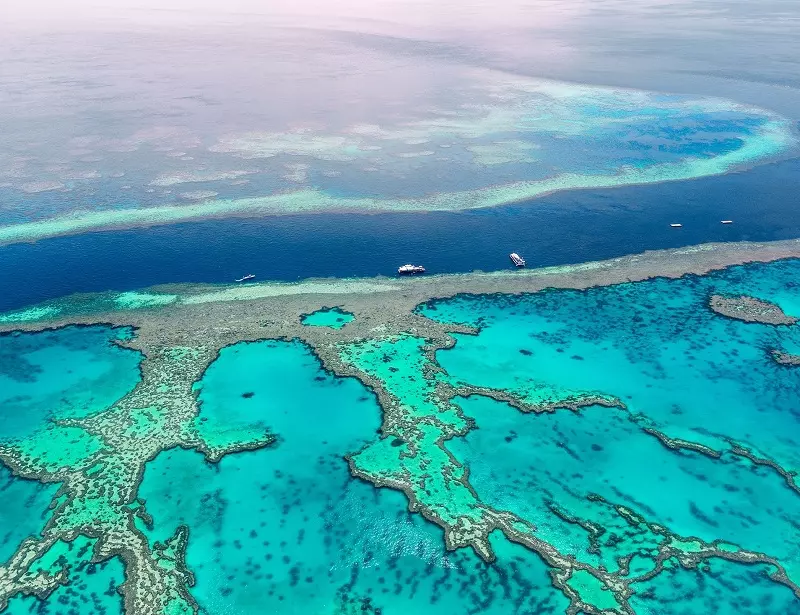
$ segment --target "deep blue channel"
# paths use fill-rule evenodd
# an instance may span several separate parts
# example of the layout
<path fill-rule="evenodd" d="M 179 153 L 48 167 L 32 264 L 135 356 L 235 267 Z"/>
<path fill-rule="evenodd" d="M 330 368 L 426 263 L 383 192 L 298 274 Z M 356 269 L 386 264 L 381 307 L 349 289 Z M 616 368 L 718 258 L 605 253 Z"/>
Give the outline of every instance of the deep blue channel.
<path fill-rule="evenodd" d="M 590 261 L 658 249 L 715 241 L 762 241 L 800 237 L 800 157 L 740 172 L 698 180 L 600 190 L 563 192 L 525 203 L 489 209 L 454 213 L 350 214 L 316 214 L 211 220 L 144 229 L 92 233 L 0 248 L 0 310 L 7 310 L 77 292 L 132 289 L 173 282 L 229 282 L 247 273 L 255 273 L 258 280 L 294 280 L 311 277 L 340 277 L 394 275 L 397 267 L 407 262 L 423 264 L 433 273 L 510 268 L 509 253 L 516 250 L 534 267 Z M 683 229 L 670 228 L 672 222 L 683 223 Z M 735 221 L 730 225 L 721 225 L 723 218 Z"/>

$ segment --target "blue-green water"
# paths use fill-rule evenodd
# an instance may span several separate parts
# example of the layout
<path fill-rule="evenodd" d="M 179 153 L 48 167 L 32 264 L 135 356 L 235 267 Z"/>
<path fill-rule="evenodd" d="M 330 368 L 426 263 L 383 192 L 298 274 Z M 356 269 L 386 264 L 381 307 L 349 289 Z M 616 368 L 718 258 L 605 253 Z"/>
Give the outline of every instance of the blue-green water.
<path fill-rule="evenodd" d="M 18 333 L 0 336 L 0 445 L 9 445 L 21 453 L 33 455 L 44 470 L 53 471 L 63 468 L 79 468 L 85 458 L 99 448 L 99 439 L 78 428 L 58 426 L 52 421 L 87 416 L 105 410 L 132 390 L 139 380 L 141 355 L 115 345 L 114 341 L 129 338 L 131 330 L 103 326 L 89 327 L 74 326 L 40 333 Z M 91 564 L 93 541 L 79 537 L 68 543 L 60 542 L 31 564 L 31 570 L 45 570 L 52 574 L 67 569 L 67 583 L 58 587 L 44 602 L 33 596 L 11 598 L 6 612 L 13 614 L 66 615 L 89 612 L 99 615 L 122 613 L 122 599 L 116 588 L 124 581 L 123 565 L 117 559 Z M 40 536 L 51 514 L 50 505 L 62 483 L 56 482 L 43 483 L 13 477 L 7 468 L 0 466 L 0 563 L 6 563 L 26 538 Z"/>
<path fill-rule="evenodd" d="M 800 465 L 796 444 L 800 414 L 800 371 L 774 362 L 769 350 L 798 348 L 798 328 L 738 322 L 713 313 L 706 305 L 710 293 L 748 294 L 779 304 L 788 314 L 800 314 L 795 280 L 800 272 L 800 261 L 738 267 L 719 275 L 656 281 L 583 291 L 550 291 L 520 298 L 465 296 L 424 306 L 420 312 L 438 320 L 480 325 L 479 336 L 458 336 L 456 348 L 439 352 L 437 359 L 454 380 L 511 391 L 536 403 L 575 394 L 599 393 L 619 398 L 629 410 L 596 407 L 528 417 L 499 402 L 472 398 L 461 403 L 466 414 L 476 419 L 478 428 L 448 447 L 471 468 L 471 480 L 482 500 L 501 508 L 509 508 L 538 524 L 548 540 L 575 554 L 589 547 L 584 532 L 548 514 L 547 503 L 553 501 L 570 515 L 603 524 L 602 514 L 585 497 L 592 492 L 625 506 L 683 536 L 694 536 L 710 541 L 719 538 L 778 557 L 795 577 L 800 571 L 798 516 L 800 500 L 776 471 L 726 453 L 718 460 L 693 452 L 673 453 L 640 428 L 652 426 L 670 436 L 705 444 L 723 452 L 734 441 L 792 471 Z"/>
<path fill-rule="evenodd" d="M 550 506 L 578 518 L 609 527 L 608 509 L 587 499 L 588 494 L 598 494 L 612 502 L 624 505 L 682 537 L 695 536 L 710 543 L 719 537 L 753 551 L 769 553 L 797 566 L 796 549 L 800 536 L 795 520 L 800 509 L 799 496 L 787 488 L 781 477 L 771 470 L 753 468 L 749 462 L 711 459 L 698 453 L 676 454 L 640 429 L 623 414 L 613 409 L 590 407 L 578 413 L 564 411 L 538 416 L 525 416 L 505 404 L 485 399 L 471 399 L 461 402 L 466 414 L 476 419 L 477 427 L 465 439 L 454 441 L 448 448 L 471 469 L 470 480 L 483 502 L 495 508 L 514 512 L 538 526 L 537 535 L 566 553 L 576 554 L 580 560 L 617 570 L 616 558 L 629 552 L 632 545 L 610 543 L 591 554 L 587 531 L 554 515 Z"/>
<path fill-rule="evenodd" d="M 697 613 L 713 613 L 717 615 L 759 615 L 770 613 L 790 615 L 797 612 L 797 600 L 789 590 L 769 582 L 765 575 L 766 571 L 763 566 L 743 566 L 720 560 L 712 560 L 710 564 L 702 570 L 691 570 L 673 565 L 654 581 L 636 585 L 637 593 L 631 601 L 637 615 L 689 615 Z"/>
<path fill-rule="evenodd" d="M 480 336 L 459 336 L 456 349 L 439 353 L 439 362 L 453 377 L 477 385 L 516 390 L 531 398 L 557 397 L 565 391 L 602 393 L 614 396 L 673 437 L 684 438 L 723 448 L 730 437 L 768 455 L 789 468 L 800 468 L 800 456 L 794 440 L 800 411 L 800 374 L 776 363 L 769 355 L 770 348 L 793 350 L 800 342 L 800 327 L 779 327 L 734 321 L 712 313 L 706 306 L 710 293 L 747 294 L 779 304 L 788 314 L 800 315 L 800 300 L 794 280 L 800 271 L 800 262 L 793 260 L 764 265 L 737 267 L 723 274 L 672 280 L 661 279 L 586 291 L 548 291 L 518 299 L 510 297 L 463 297 L 421 309 L 424 315 L 440 320 L 482 325 Z"/>
<path fill-rule="evenodd" d="M 33 564 L 32 570 L 42 570 L 54 573 L 64 565 L 68 566 L 69 572 L 67 583 L 57 588 L 44 603 L 34 596 L 16 597 L 9 601 L 9 605 L 5 613 L 12 615 L 75 615 L 79 614 L 104 615 L 123 615 L 123 600 L 117 589 L 124 581 L 124 570 L 120 560 L 113 559 L 98 563 L 89 562 L 95 541 L 81 536 L 69 543 L 58 542 L 46 556 Z"/>
<path fill-rule="evenodd" d="M 260 280 L 392 274 L 401 262 L 420 262 L 435 273 L 501 269 L 513 249 L 538 266 L 580 262 L 710 241 L 771 240 L 798 236 L 798 159 L 753 166 L 797 154 L 800 59 L 797 0 L 742 2 L 534 3 L 384 3 L 310 11 L 266 6 L 248 13 L 151 11 L 146 0 L 131 14 L 122 5 L 65 17 L 16 3 L 0 26 L 0 133 L 0 244 L 0 310 L 86 291 L 131 290 L 169 282 L 226 282 L 252 270 Z M 196 387 L 202 415 L 168 422 L 170 407 L 124 408 L 109 423 L 132 436 L 122 443 L 56 421 L 101 415 L 138 383 L 140 356 L 113 343 L 130 332 L 94 326 L 0 337 L 0 457 L 9 463 L 27 458 L 45 483 L 23 480 L 0 466 L 0 564 L 60 513 L 47 510 L 58 488 L 66 489 L 57 501 L 105 532 L 137 506 L 125 488 L 141 478 L 142 452 L 155 436 L 170 433 L 169 445 L 226 444 L 269 428 L 278 438 L 273 446 L 225 457 L 213 466 L 196 452 L 175 448 L 147 457 L 139 527 L 153 542 L 188 524 L 188 567 L 198 575 L 192 594 L 206 613 L 563 613 L 568 605 L 536 555 L 494 533 L 490 542 L 498 561 L 488 565 L 467 548 L 445 553 L 442 528 L 409 511 L 405 494 L 351 478 L 345 455 L 365 450 L 352 460 L 416 474 L 415 495 L 453 520 L 478 519 L 483 506 L 503 509 L 536 523 L 535 534 L 585 562 L 616 570 L 631 553 L 629 577 L 648 572 L 662 533 L 622 515 L 618 503 L 669 532 L 706 541 L 722 538 L 776 557 L 800 580 L 796 494 L 776 470 L 730 451 L 732 441 L 792 473 L 800 468 L 796 439 L 800 408 L 797 369 L 775 363 L 772 349 L 800 354 L 800 328 L 747 325 L 714 315 L 705 308 L 710 292 L 751 293 L 800 316 L 799 264 L 789 262 L 676 281 L 661 280 L 585 292 L 555 291 L 529 297 L 456 298 L 421 310 L 432 318 L 483 324 L 482 333 L 438 354 L 440 380 L 498 388 L 534 404 L 597 393 L 624 402 L 626 409 L 595 406 L 535 416 L 479 396 L 455 399 L 463 412 L 436 397 L 424 340 L 413 336 L 359 340 L 369 372 L 404 406 L 405 423 L 386 421 L 371 391 L 324 372 L 310 350 L 299 344 L 263 342 L 226 348 Z M 795 615 L 799 603 L 786 588 L 767 579 L 770 568 L 716 559 L 687 570 L 671 559 L 657 578 L 635 584 L 631 605 L 638 615 Z M 12 597 L 7 613 L 121 613 L 122 562 L 90 565 L 92 539 L 71 535 L 31 565 L 31 570 L 70 571 L 49 599 Z M 665 448 L 645 427 L 722 451 L 719 458 Z M 304 324 L 341 328 L 337 340 L 357 328 L 329 310 L 309 315 Z M 599 605 L 611 602 L 586 572 L 568 580 Z M 90 493 L 81 493 L 80 473 L 90 476 Z M 408 445 L 421 432 L 421 453 Z"/>
<path fill-rule="evenodd" d="M 48 507 L 57 489 L 57 485 L 46 485 L 33 481 L 15 479 L 11 474 L 8 469 L 0 464 L 0 562 L 5 562 L 16 551 L 19 544 L 27 537 L 39 534 L 46 522 Z"/>
<path fill-rule="evenodd" d="M 49 419 L 87 416 L 105 409 L 133 389 L 139 379 L 139 364 L 142 355 L 113 344 L 114 340 L 124 339 L 131 335 L 130 330 L 105 327 L 79 327 L 75 326 L 38 333 L 16 333 L 0 336 L 0 440 L 29 436 L 35 431 L 47 425 Z"/>
<path fill-rule="evenodd" d="M 533 554 L 498 537 L 494 540 L 503 563 L 490 567 L 469 551 L 447 554 L 444 550 L 441 530 L 406 511 L 408 501 L 398 492 L 377 489 L 350 476 L 344 455 L 359 448 L 375 436 L 381 413 L 373 396 L 355 380 L 338 380 L 324 373 L 314 356 L 299 343 L 262 342 L 226 348 L 201 382 L 201 417 L 264 422 L 281 438 L 275 448 L 224 458 L 217 467 L 205 463 L 200 455 L 180 450 L 165 452 L 147 467 L 140 493 L 155 521 L 154 540 L 166 537 L 182 522 L 191 527 L 187 562 L 198 578 L 192 593 L 206 612 L 246 613 L 267 612 L 314 613 L 356 613 L 367 603 L 385 613 L 487 612 L 494 613 L 561 612 L 567 603 L 549 589 L 545 567 Z"/>
<path fill-rule="evenodd" d="M 800 370 L 776 363 L 770 351 L 799 352 L 799 328 L 739 322 L 710 311 L 710 294 L 749 295 L 778 304 L 789 314 L 800 315 L 799 260 L 735 267 L 724 272 L 577 291 L 555 290 L 524 296 L 460 296 L 419 306 L 418 312 L 434 320 L 479 326 L 478 335 L 457 335 L 457 345 L 436 354 L 445 381 L 501 390 L 533 405 L 598 394 L 625 407 L 594 406 L 526 414 L 506 403 L 476 395 L 454 399 L 464 416 L 436 400 L 436 380 L 425 381 L 424 341 L 410 336 L 344 344 L 350 366 L 368 371 L 405 405 L 403 439 L 413 440 L 417 420 L 426 456 L 416 458 L 402 439 L 381 439 L 382 410 L 375 395 L 360 382 L 326 373 L 312 349 L 299 342 L 267 341 L 237 344 L 223 349 L 194 388 L 199 404 L 198 422 L 211 434 L 272 432 L 277 440 L 269 447 L 228 455 L 212 465 L 198 452 L 175 447 L 147 462 L 138 495 L 153 523 L 135 525 L 152 544 L 172 536 L 182 524 L 189 529 L 186 564 L 197 578 L 190 592 L 203 613 L 557 613 L 565 612 L 569 600 L 552 586 L 548 568 L 536 554 L 494 532 L 489 539 L 497 560 L 487 564 L 468 548 L 446 552 L 442 527 L 409 510 L 406 494 L 352 477 L 346 456 L 374 446 L 358 463 L 367 475 L 379 452 L 409 452 L 400 467 L 412 472 L 450 472 L 461 463 L 479 506 L 513 514 L 535 526 L 534 535 L 581 562 L 632 579 L 653 570 L 655 553 L 670 541 L 685 554 L 721 540 L 725 553 L 739 548 L 776 558 L 794 582 L 800 577 L 800 495 L 786 481 L 800 464 L 795 442 L 800 414 Z M 104 327 L 72 327 L 40 333 L 1 336 L 3 420 L 14 421 L 14 445 L 42 456 L 45 467 L 82 469 L 85 458 L 78 441 L 68 456 L 61 438 L 40 437 L 54 429 L 53 419 L 100 412 L 131 390 L 138 380 L 140 355 L 112 343 L 131 331 Z M 790 589 L 767 578 L 776 567 L 710 558 L 687 570 L 672 557 L 658 577 L 633 583 L 632 607 L 638 615 L 795 613 L 799 602 Z M 71 613 L 90 603 L 95 613 L 120 613 L 121 562 L 90 566 L 91 542 L 81 537 L 50 550 L 33 569 L 70 563 L 69 581 L 44 603 L 33 597 L 11 599 L 8 613 Z M 41 533 L 56 486 L 16 479 L 3 475 L 0 555 L 6 561 L 24 538 Z M 476 513 L 472 500 L 430 475 L 426 490 L 414 491 L 421 504 L 466 518 Z M 568 582 L 598 605 L 614 602 L 585 571 Z M 670 450 L 645 428 L 720 451 L 718 457 L 686 449 Z M 730 450 L 732 442 L 783 468 L 787 475 Z M 437 444 L 437 429 L 472 427 Z"/>
<path fill-rule="evenodd" d="M 334 306 L 333 308 L 324 308 L 303 316 L 301 319 L 302 324 L 308 326 L 328 327 L 336 329 L 340 329 L 350 322 L 354 321 L 354 315 Z"/>

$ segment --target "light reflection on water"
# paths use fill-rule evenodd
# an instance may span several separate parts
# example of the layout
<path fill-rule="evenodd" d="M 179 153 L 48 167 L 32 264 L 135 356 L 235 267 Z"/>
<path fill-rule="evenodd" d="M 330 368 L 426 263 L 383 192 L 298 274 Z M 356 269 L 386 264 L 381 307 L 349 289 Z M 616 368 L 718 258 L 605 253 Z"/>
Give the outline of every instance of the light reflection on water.
<path fill-rule="evenodd" d="M 310 188 L 335 198 L 368 197 L 391 201 L 580 174 L 595 176 L 621 175 L 620 184 L 653 180 L 624 176 L 628 169 L 646 169 L 654 164 L 707 159 L 733 152 L 772 120 L 761 111 L 698 98 L 709 91 L 686 86 L 674 77 L 694 70 L 677 56 L 658 85 L 648 82 L 654 71 L 637 69 L 622 56 L 616 76 L 607 80 L 620 85 L 686 91 L 687 95 L 648 95 L 637 91 L 601 89 L 531 79 L 522 75 L 544 75 L 561 79 L 603 82 L 603 75 L 585 73 L 593 61 L 535 62 L 529 55 L 559 48 L 558 41 L 585 58 L 605 57 L 608 66 L 617 63 L 620 41 L 610 44 L 602 27 L 589 38 L 580 27 L 587 15 L 614 22 L 612 3 L 592 8 L 580 3 L 567 14 L 559 4 L 541 4 L 525 10 L 513 3 L 478 32 L 469 18 L 488 13 L 485 5 L 473 3 L 466 10 L 466 20 L 443 23 L 448 8 L 385 3 L 380 24 L 366 20 L 376 9 L 336 27 L 326 13 L 303 22 L 304 27 L 277 27 L 263 15 L 264 26 L 238 23 L 230 14 L 222 24 L 176 28 L 181 13 L 172 13 L 159 25 L 138 23 L 145 12 L 121 26 L 97 18 L 76 31 L 16 32 L 0 48 L 4 62 L 0 122 L 6 145 L 0 152 L 0 223 L 12 224 L 71 211 L 197 203 L 204 200 L 255 197 Z M 650 14 L 639 7 L 629 17 L 644 29 L 654 28 L 656 18 L 678 19 L 674 11 L 653 4 Z M 770 136 L 736 164 L 767 158 L 786 149 Z M 656 173 L 656 177 L 689 177 L 728 170 L 730 164 L 694 171 Z M 655 48 L 681 53 L 655 38 L 640 44 L 639 56 L 652 56 Z M 490 200 L 491 204 L 535 195 L 536 191 L 512 190 Z M 589 181 L 564 180 L 557 187 L 608 185 Z M 301 24 L 302 7 L 291 18 L 283 11 L 280 23 Z M 739 6 L 740 18 L 729 30 L 731 34 L 752 16 Z M 703 19 L 709 28 L 723 18 L 711 9 Z M 772 101 L 784 112 L 793 91 Z M 400 6 L 412 11 L 414 19 L 398 17 Z M 511 29 L 504 19 L 508 14 L 520 19 Z M 475 67 L 499 68 L 517 75 Z"/>

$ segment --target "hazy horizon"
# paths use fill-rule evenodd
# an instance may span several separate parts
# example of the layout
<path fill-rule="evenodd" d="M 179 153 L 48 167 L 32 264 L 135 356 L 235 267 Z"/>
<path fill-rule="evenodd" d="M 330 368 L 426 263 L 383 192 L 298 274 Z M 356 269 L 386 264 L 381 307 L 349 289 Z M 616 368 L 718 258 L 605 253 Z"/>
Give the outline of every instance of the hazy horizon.
<path fill-rule="evenodd" d="M 348 0 L 333 7 L 329 3 L 316 0 L 275 0 L 267 6 L 257 0 L 235 0 L 223 4 L 216 0 L 166 0 L 162 2 L 154 0 L 133 0 L 122 5 L 112 0 L 68 0 L 64 2 L 49 0 L 33 0 L 29 2 L 16 2 L 0 10 L 6 24 L 15 22 L 55 24 L 59 21 L 70 23 L 87 19 L 115 19 L 171 24 L 179 23 L 183 20 L 189 23 L 226 17 L 302 18 L 323 21 L 353 20 L 392 23 L 401 25 L 450 29 L 467 28 L 482 29 L 495 26 L 516 26 L 528 22 L 533 14 L 538 24 L 562 23 L 572 17 L 586 13 L 597 4 L 581 0 L 566 6 L 547 0 L 515 0 L 498 7 L 481 0 L 466 2 L 431 2 L 427 0 Z"/>

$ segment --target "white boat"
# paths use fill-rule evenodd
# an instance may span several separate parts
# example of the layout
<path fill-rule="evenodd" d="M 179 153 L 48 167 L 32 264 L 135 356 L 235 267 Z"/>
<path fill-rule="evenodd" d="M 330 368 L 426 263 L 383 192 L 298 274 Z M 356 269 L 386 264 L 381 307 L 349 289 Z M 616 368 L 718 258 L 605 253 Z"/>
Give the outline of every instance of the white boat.
<path fill-rule="evenodd" d="M 518 267 L 525 267 L 526 263 L 526 261 L 520 256 L 516 253 L 511 253 L 509 256 L 511 260 L 517 268 Z"/>
<path fill-rule="evenodd" d="M 398 268 L 398 274 L 403 275 L 409 275 L 420 274 L 425 273 L 425 268 L 419 265 L 406 264 Z"/>
<path fill-rule="evenodd" d="M 731 220 L 722 220 L 721 223 L 724 224 L 732 224 L 733 221 Z"/>
<path fill-rule="evenodd" d="M 248 274 L 241 278 L 235 280 L 237 283 L 246 281 L 255 278 L 255 274 Z"/>
<path fill-rule="evenodd" d="M 682 224 L 678 223 L 673 223 L 669 225 L 673 228 L 681 228 L 682 226 Z"/>

